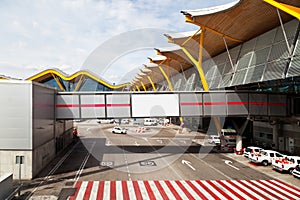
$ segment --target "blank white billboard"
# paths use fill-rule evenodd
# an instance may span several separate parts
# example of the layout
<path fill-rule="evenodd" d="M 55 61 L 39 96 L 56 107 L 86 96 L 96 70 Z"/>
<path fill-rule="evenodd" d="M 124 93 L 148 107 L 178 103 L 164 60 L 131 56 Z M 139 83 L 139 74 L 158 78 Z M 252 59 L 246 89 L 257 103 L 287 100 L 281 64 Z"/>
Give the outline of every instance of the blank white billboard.
<path fill-rule="evenodd" d="M 178 94 L 133 94 L 132 97 L 132 117 L 152 117 L 150 116 L 156 117 L 175 116 L 179 116 L 179 101 Z"/>

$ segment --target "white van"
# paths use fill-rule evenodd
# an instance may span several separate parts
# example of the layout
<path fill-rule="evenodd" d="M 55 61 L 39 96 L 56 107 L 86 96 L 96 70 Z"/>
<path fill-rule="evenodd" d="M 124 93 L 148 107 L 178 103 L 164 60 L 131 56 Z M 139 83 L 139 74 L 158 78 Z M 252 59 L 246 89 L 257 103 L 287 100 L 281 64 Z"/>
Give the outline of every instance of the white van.
<path fill-rule="evenodd" d="M 144 125 L 147 126 L 156 126 L 158 122 L 159 121 L 155 118 L 145 118 L 144 121 Z"/>

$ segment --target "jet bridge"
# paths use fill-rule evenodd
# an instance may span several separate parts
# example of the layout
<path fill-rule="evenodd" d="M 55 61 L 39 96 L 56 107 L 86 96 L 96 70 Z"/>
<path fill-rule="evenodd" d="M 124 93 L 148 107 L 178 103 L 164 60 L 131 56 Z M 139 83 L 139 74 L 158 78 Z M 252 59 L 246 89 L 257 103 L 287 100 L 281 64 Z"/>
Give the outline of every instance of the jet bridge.
<path fill-rule="evenodd" d="M 58 92 L 56 98 L 56 119 L 69 119 L 124 118 L 162 117 L 195 117 L 224 116 L 241 117 L 256 116 L 279 117 L 284 117 L 288 116 L 289 104 L 288 96 L 284 94 L 267 93 L 243 91 L 244 92 L 226 91 L 215 91 L 211 92 L 97 92 L 93 93 L 89 92 Z"/>

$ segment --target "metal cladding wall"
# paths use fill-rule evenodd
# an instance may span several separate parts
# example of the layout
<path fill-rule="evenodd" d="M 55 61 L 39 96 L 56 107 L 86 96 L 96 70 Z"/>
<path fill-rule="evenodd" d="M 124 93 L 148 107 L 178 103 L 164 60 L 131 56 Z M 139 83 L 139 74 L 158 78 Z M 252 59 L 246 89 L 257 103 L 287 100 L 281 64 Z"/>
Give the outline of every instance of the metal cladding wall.
<path fill-rule="evenodd" d="M 55 99 L 56 91 L 53 89 L 34 84 L 33 85 L 33 95 L 32 105 L 33 113 L 33 147 L 34 149 L 54 139 L 55 135 L 54 125 L 55 123 Z"/>
<path fill-rule="evenodd" d="M 0 102 L 0 109 L 1 113 L 0 118 L 0 149 L 19 150 L 28 150 L 32 149 L 32 87 L 32 83 L 27 81 L 0 81 L 0 91 L 1 95 Z"/>
<path fill-rule="evenodd" d="M 55 102 L 56 90 L 52 89 L 40 84 L 33 83 L 29 81 L 0 81 L 0 91 L 1 95 L 0 102 L 0 109 L 1 113 L 0 118 L 0 149 L 21 150 L 31 150 L 48 142 L 54 138 L 55 107 Z"/>
<path fill-rule="evenodd" d="M 180 94 L 180 101 L 181 115 L 186 116 L 199 116 L 203 115 L 202 102 L 203 102 L 202 98 L 202 94 Z"/>
<path fill-rule="evenodd" d="M 106 110 L 107 118 L 127 118 L 131 116 L 131 113 L 130 108 L 131 110 L 130 95 L 128 94 L 108 94 L 110 95 L 106 95 Z"/>
<path fill-rule="evenodd" d="M 84 118 L 92 118 L 101 117 L 99 118 L 105 117 L 105 96 L 103 95 L 80 95 L 81 109 L 81 116 Z"/>
<path fill-rule="evenodd" d="M 278 94 L 245 92 L 223 91 L 216 91 L 212 92 L 164 92 L 116 93 L 68 93 L 64 92 L 58 94 L 56 107 L 57 111 L 57 119 L 69 119 L 80 118 L 84 119 L 99 118 L 120 118 L 157 117 L 184 116 L 188 117 L 195 116 L 278 116 L 284 117 L 288 115 L 287 109 L 288 105 L 288 98 L 286 95 Z"/>

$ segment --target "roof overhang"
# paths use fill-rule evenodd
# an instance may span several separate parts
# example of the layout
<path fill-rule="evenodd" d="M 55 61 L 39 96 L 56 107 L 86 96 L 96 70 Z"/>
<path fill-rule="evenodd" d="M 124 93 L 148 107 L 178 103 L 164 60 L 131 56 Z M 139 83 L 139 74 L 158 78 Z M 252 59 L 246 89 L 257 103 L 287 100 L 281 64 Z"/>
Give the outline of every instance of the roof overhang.
<path fill-rule="evenodd" d="M 261 0 L 240 0 L 221 6 L 210 8 L 194 10 L 185 10 L 181 11 L 186 17 L 186 21 L 205 29 L 203 46 L 209 56 L 212 57 L 224 52 L 226 49 L 223 37 L 225 39 L 229 48 L 236 46 L 241 43 L 249 40 L 280 25 L 277 12 L 275 7 Z M 279 2 L 294 6 L 300 6 L 300 0 L 283 0 Z M 293 16 L 284 12 L 280 12 L 283 23 L 293 19 Z M 189 37 L 184 36 L 182 37 L 176 37 L 172 38 L 174 43 L 178 44 L 182 44 L 183 41 Z M 197 43 L 199 43 L 199 35 L 195 35 L 193 38 Z M 194 46 L 192 50 L 197 51 Z M 192 48 L 187 44 L 187 48 Z"/>

